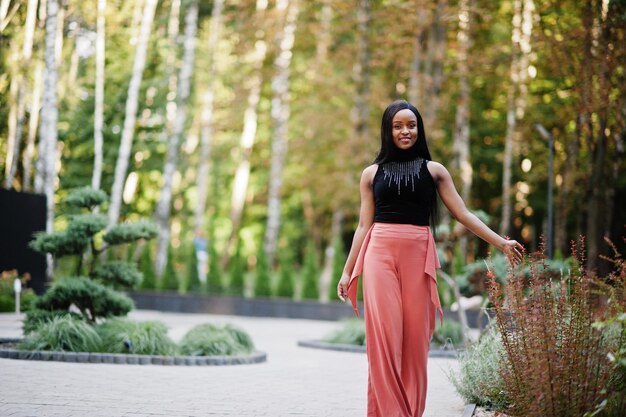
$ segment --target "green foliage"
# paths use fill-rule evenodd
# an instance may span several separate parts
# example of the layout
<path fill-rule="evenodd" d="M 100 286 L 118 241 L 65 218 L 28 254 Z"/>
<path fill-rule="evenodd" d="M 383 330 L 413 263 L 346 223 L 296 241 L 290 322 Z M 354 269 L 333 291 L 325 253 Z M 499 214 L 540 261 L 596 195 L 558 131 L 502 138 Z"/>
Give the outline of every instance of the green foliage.
<path fill-rule="evenodd" d="M 255 281 L 254 292 L 255 296 L 263 297 L 267 297 L 271 296 L 271 273 L 266 253 L 262 244 L 259 244 L 257 253 L 255 273 Z"/>
<path fill-rule="evenodd" d="M 152 258 L 152 254 L 150 244 L 146 243 L 143 248 L 140 260 L 140 270 L 143 275 L 143 279 L 141 282 L 141 289 L 146 289 L 151 290 L 156 289 L 156 273 L 154 269 L 154 262 Z"/>
<path fill-rule="evenodd" d="M 490 326 L 481 336 L 477 343 L 470 345 L 466 351 L 461 351 L 459 355 L 459 371 L 451 373 L 449 377 L 459 394 L 466 402 L 497 409 L 505 409 L 510 401 L 506 394 L 504 382 L 500 373 L 500 359 L 503 353 L 503 347 L 497 331 L 494 326 Z"/>
<path fill-rule="evenodd" d="M 55 317 L 39 326 L 35 332 L 28 335 L 19 345 L 19 349 L 30 350 L 34 350 L 82 352 L 95 352 L 99 351 L 102 341 L 95 329 L 84 321 L 68 315 Z"/>
<path fill-rule="evenodd" d="M 73 305 L 78 308 L 85 319 L 92 322 L 101 317 L 103 318 L 114 316 L 125 315 L 134 308 L 134 304 L 130 298 L 90 279 L 85 277 L 73 277 L 61 279 L 54 283 L 43 296 L 40 297 L 35 304 L 36 308 L 44 310 L 67 310 Z"/>
<path fill-rule="evenodd" d="M 100 336 L 102 340 L 102 351 L 110 353 L 126 353 L 148 355 L 175 355 L 177 350 L 176 345 L 167 335 L 167 329 L 165 325 L 157 321 L 135 322 L 127 319 L 119 318 L 115 318 L 106 321 L 96 327 L 97 332 Z"/>
<path fill-rule="evenodd" d="M 138 271 L 135 265 L 124 261 L 111 261 L 95 268 L 92 274 L 92 278 L 101 281 L 104 285 L 118 286 L 132 288 L 136 287 L 142 280 L 142 273 Z"/>
<path fill-rule="evenodd" d="M 344 344 L 363 346 L 366 346 L 366 341 L 365 324 L 363 320 L 357 319 L 350 319 L 342 322 L 339 329 L 326 337 L 323 340 L 329 343 Z"/>
<path fill-rule="evenodd" d="M 446 346 L 459 347 L 463 342 L 463 332 L 461 324 L 457 321 L 453 320 L 444 320 L 443 325 L 439 326 L 436 326 L 433 336 L 433 344 L 441 346 Z"/>
<path fill-rule="evenodd" d="M 249 354 L 254 348 L 251 339 L 246 332 L 233 326 L 229 326 L 219 327 L 213 324 L 206 323 L 194 327 L 184 336 L 179 345 L 180 352 L 184 355 L 204 356 L 221 355 L 230 355 Z"/>
<path fill-rule="evenodd" d="M 301 272 L 303 285 L 302 290 L 302 298 L 307 299 L 313 299 L 317 300 L 319 297 L 319 292 L 318 285 L 320 272 L 318 266 L 318 259 L 317 252 L 312 242 L 307 245 L 303 265 Z"/>
<path fill-rule="evenodd" d="M 17 271 L 9 271 L 0 273 L 0 312 L 10 312 L 15 311 L 15 302 L 14 281 L 17 276 Z M 22 291 L 20 294 L 20 309 L 24 312 L 30 310 L 32 305 L 37 298 L 37 297 L 33 290 L 26 287 L 27 279 L 21 278 L 22 284 Z"/>
<path fill-rule="evenodd" d="M 168 249 L 166 265 L 161 278 L 160 279 L 160 289 L 164 290 L 177 291 L 179 290 L 179 279 L 175 268 L 174 259 L 174 248 L 170 245 Z"/>
<path fill-rule="evenodd" d="M 245 261 L 242 256 L 241 251 L 242 250 L 241 243 L 241 239 L 239 239 L 234 255 L 230 258 L 229 273 L 229 279 L 228 293 L 232 295 L 243 296 L 245 283 Z"/>
<path fill-rule="evenodd" d="M 209 251 L 209 270 L 206 277 L 207 282 L 206 291 L 210 294 L 221 294 L 224 290 L 224 285 L 222 279 L 222 272 L 220 263 L 217 252 L 214 245 L 210 240 L 208 249 Z"/>
<path fill-rule="evenodd" d="M 158 229 L 154 223 L 147 221 L 139 221 L 134 223 L 126 223 L 113 226 L 103 237 L 104 241 L 112 245 L 116 245 L 133 242 L 140 239 L 149 240 L 155 238 L 158 234 Z"/>
<path fill-rule="evenodd" d="M 203 284 L 200 280 L 198 270 L 198 262 L 195 245 L 191 244 L 189 246 L 186 265 L 186 275 L 185 284 L 188 290 L 195 292 L 199 292 L 202 290 Z"/>
<path fill-rule="evenodd" d="M 280 268 L 278 284 L 276 294 L 280 297 L 284 297 L 292 299 L 294 298 L 294 282 L 293 282 L 295 274 L 293 266 L 293 261 L 290 249 L 286 248 L 281 251 L 279 255 Z"/>
<path fill-rule="evenodd" d="M 71 237 L 65 232 L 56 232 L 48 234 L 43 232 L 35 234 L 35 239 L 29 243 L 30 247 L 36 251 L 42 253 L 49 253 L 56 257 L 60 257 L 70 255 L 82 254 L 88 247 L 89 243 L 89 238 L 85 236 L 79 236 Z"/>
<path fill-rule="evenodd" d="M 26 316 L 23 322 L 23 331 L 25 335 L 27 335 L 37 330 L 42 325 L 58 317 L 70 316 L 75 319 L 82 320 L 86 319 L 82 315 L 74 312 L 68 312 L 68 310 L 43 310 L 34 308 L 27 311 Z"/>
<path fill-rule="evenodd" d="M 65 200 L 65 203 L 72 206 L 89 209 L 99 206 L 108 200 L 107 194 L 103 191 L 94 189 L 91 187 L 81 187 L 83 188 L 74 189 Z"/>
<path fill-rule="evenodd" d="M 345 264 L 346 259 L 346 255 L 343 241 L 340 237 L 335 240 L 334 247 L 334 253 L 332 267 L 332 271 L 331 284 L 329 287 L 329 300 L 337 300 L 337 285 L 343 273 L 343 269 Z"/>

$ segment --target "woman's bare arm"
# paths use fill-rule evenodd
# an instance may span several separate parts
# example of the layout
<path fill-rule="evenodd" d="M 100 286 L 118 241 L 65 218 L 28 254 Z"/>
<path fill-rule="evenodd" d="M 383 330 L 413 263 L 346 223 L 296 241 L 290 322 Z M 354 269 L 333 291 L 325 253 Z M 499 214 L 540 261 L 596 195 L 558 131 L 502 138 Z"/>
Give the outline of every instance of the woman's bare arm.
<path fill-rule="evenodd" d="M 519 263 L 521 260 L 521 250 L 523 250 L 523 246 L 515 240 L 509 240 L 500 236 L 483 223 L 481 220 L 468 210 L 464 202 L 458 193 L 455 187 L 451 176 L 448 171 L 442 164 L 430 161 L 427 166 L 436 184 L 439 196 L 454 218 L 462 224 L 473 233 L 485 241 L 495 246 L 504 252 L 508 259 L 513 263 Z"/>
<path fill-rule="evenodd" d="M 337 293 L 339 298 L 344 302 L 346 298 L 348 285 L 360 248 L 367 233 L 373 223 L 374 215 L 374 199 L 372 185 L 374 176 L 378 168 L 378 165 L 371 165 L 363 171 L 360 182 L 360 194 L 361 198 L 359 224 L 353 238 L 350 251 L 343 270 L 342 276 L 337 287 Z"/>

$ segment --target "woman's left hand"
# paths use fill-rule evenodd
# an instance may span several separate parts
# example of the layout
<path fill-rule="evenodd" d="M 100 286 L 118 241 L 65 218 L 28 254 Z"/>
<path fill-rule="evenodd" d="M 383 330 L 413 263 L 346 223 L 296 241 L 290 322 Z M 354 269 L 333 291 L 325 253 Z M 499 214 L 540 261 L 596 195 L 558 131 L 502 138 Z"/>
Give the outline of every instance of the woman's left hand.
<path fill-rule="evenodd" d="M 509 262 L 513 265 L 519 264 L 522 260 L 524 248 L 520 243 L 515 240 L 505 240 L 501 249 L 507 258 Z"/>

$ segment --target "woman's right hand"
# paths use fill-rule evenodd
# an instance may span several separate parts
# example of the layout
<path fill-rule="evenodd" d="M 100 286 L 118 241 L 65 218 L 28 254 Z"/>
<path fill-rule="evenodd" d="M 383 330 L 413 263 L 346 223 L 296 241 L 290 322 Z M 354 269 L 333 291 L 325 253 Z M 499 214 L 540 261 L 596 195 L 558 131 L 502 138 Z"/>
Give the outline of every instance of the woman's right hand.
<path fill-rule="evenodd" d="M 348 274 L 344 272 L 342 275 L 340 280 L 337 286 L 337 294 L 340 299 L 344 302 L 345 302 L 347 297 L 348 297 L 348 286 L 350 278 L 349 274 Z"/>

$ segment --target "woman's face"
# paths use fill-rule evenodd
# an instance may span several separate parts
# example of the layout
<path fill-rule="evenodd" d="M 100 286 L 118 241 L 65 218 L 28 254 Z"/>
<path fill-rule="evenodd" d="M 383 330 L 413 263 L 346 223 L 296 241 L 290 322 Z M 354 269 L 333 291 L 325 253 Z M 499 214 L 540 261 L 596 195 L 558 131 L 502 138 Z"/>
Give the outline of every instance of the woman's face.
<path fill-rule="evenodd" d="M 409 109 L 404 109 L 397 112 L 392 119 L 392 136 L 393 142 L 397 148 L 404 150 L 408 149 L 415 145 L 417 138 L 417 119 L 414 113 Z"/>

